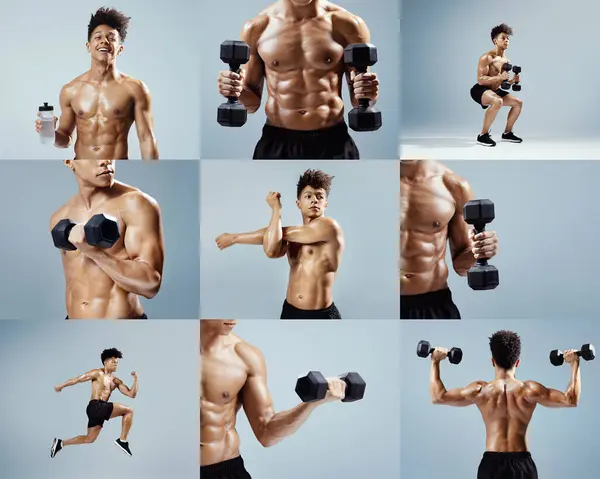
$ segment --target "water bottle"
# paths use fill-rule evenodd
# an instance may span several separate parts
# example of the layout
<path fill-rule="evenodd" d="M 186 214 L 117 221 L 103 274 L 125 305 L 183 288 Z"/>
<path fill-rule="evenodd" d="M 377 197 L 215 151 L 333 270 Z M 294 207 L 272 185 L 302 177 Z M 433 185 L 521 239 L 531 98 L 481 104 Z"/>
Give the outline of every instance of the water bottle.
<path fill-rule="evenodd" d="M 42 144 L 54 143 L 55 138 L 54 117 L 54 110 L 52 105 L 48 105 L 45 101 L 43 105 L 39 107 L 40 117 L 42 124 L 42 128 L 40 134 L 40 139 Z"/>

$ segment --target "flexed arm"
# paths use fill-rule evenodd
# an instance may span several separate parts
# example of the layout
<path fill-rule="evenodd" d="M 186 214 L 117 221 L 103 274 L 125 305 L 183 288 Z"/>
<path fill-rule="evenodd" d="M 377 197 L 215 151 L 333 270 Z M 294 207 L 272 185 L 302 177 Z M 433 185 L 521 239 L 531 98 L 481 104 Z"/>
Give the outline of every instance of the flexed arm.
<path fill-rule="evenodd" d="M 430 392 L 433 404 L 439 404 L 457 407 L 463 407 L 471 405 L 475 403 L 483 387 L 487 383 L 484 381 L 476 381 L 463 388 L 456 388 L 449 390 L 446 389 L 440 377 L 440 362 L 447 357 L 448 349 L 436 347 L 432 353 L 432 358 L 430 372 Z"/>
<path fill-rule="evenodd" d="M 55 391 L 59 392 L 66 387 L 69 387 L 81 383 L 92 380 L 96 378 L 98 374 L 98 370 L 91 370 L 75 378 L 68 380 L 61 384 L 54 387 Z"/>
<path fill-rule="evenodd" d="M 581 380 L 579 362 L 579 358 L 576 350 L 569 350 L 564 352 L 564 360 L 571 365 L 570 379 L 567 387 L 564 392 L 555 389 L 547 388 L 538 382 L 532 381 L 524 382 L 527 388 L 525 398 L 532 403 L 537 403 L 550 408 L 577 407 L 581 391 Z"/>
<path fill-rule="evenodd" d="M 132 372 L 131 374 L 134 378 L 133 383 L 131 389 L 119 379 L 115 377 L 115 383 L 117 386 L 119 391 L 126 396 L 133 399 L 137 396 L 138 388 L 138 376 L 136 372 Z"/>

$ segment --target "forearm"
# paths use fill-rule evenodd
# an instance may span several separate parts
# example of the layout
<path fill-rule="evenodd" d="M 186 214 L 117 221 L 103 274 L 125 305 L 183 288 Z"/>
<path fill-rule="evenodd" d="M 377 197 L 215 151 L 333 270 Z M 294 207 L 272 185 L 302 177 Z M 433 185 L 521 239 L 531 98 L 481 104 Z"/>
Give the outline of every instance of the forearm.
<path fill-rule="evenodd" d="M 240 103 L 244 105 L 250 114 L 254 113 L 260 108 L 261 100 L 261 96 L 250 87 L 244 86 L 241 94 L 238 99 Z"/>
<path fill-rule="evenodd" d="M 570 380 L 566 390 L 565 391 L 565 395 L 571 405 L 576 406 L 578 403 L 581 391 L 581 383 L 579 363 L 577 362 L 572 366 Z"/>
<path fill-rule="evenodd" d="M 470 268 L 476 264 L 476 260 L 473 254 L 470 246 L 465 249 L 452 257 L 453 266 L 457 274 L 461 276 L 466 276 Z"/>
<path fill-rule="evenodd" d="M 263 228 L 254 232 L 242 233 L 237 233 L 233 234 L 233 244 L 254 245 L 263 245 L 265 234 L 267 232 L 267 228 Z"/>
<path fill-rule="evenodd" d="M 159 160 L 159 155 L 158 151 L 157 142 L 153 135 L 149 134 L 148 137 L 140 140 L 140 149 L 142 160 Z"/>
<path fill-rule="evenodd" d="M 73 378 L 66 381 L 59 386 L 62 388 L 69 387 L 75 385 L 79 382 L 77 378 Z"/>
<path fill-rule="evenodd" d="M 72 141 L 72 136 L 71 136 L 64 132 L 59 129 L 55 130 L 55 141 L 54 146 L 60 148 L 67 148 L 71 145 Z"/>
<path fill-rule="evenodd" d="M 440 403 L 444 395 L 447 391 L 441 379 L 440 374 L 440 363 L 436 361 L 432 361 L 430 371 L 430 392 L 432 400 L 434 404 Z"/>
<path fill-rule="evenodd" d="M 91 259 L 120 287 L 126 291 L 151 299 L 157 294 L 161 283 L 161 274 L 154 267 L 147 263 L 139 260 L 121 259 L 111 255 L 99 248 L 96 248 L 90 252 L 85 253 Z"/>
<path fill-rule="evenodd" d="M 131 390 L 131 397 L 134 398 L 137 396 L 138 390 L 138 379 L 136 378 L 134 378 L 133 384 Z"/>
<path fill-rule="evenodd" d="M 277 257 L 282 248 L 283 234 L 281 218 L 281 209 L 273 208 L 270 222 L 263 237 L 263 248 L 267 257 L 272 258 Z"/>
<path fill-rule="evenodd" d="M 265 425 L 259 436 L 260 443 L 265 447 L 270 447 L 280 442 L 285 438 L 295 433 L 308 418 L 319 403 L 302 403 L 289 410 L 276 413 L 272 417 Z"/>
<path fill-rule="evenodd" d="M 493 87 L 501 82 L 500 78 L 497 76 L 480 76 L 478 82 L 479 85 L 484 86 Z"/>

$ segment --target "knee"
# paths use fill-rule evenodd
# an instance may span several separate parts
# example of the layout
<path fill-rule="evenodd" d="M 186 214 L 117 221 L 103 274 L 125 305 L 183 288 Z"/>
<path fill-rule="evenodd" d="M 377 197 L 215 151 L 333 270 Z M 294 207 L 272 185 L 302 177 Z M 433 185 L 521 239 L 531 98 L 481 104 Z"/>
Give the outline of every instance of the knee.
<path fill-rule="evenodd" d="M 96 441 L 97 437 L 98 436 L 87 436 L 85 442 L 89 444 L 94 443 Z"/>
<path fill-rule="evenodd" d="M 515 98 L 515 105 L 516 107 L 521 108 L 523 105 L 523 100 L 519 98 Z"/>
<path fill-rule="evenodd" d="M 503 103 L 502 99 L 498 97 L 496 98 L 494 98 L 491 103 L 491 108 L 495 109 L 499 109 L 502 107 Z"/>
<path fill-rule="evenodd" d="M 133 417 L 134 413 L 134 410 L 132 408 L 128 408 L 126 415 L 130 417 Z"/>

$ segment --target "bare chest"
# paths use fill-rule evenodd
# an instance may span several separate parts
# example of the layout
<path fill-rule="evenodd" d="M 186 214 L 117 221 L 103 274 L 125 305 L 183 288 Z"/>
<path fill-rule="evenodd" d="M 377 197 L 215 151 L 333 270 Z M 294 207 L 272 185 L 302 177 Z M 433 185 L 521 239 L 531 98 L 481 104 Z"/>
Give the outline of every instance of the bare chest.
<path fill-rule="evenodd" d="M 343 59 L 343 45 L 334 39 L 331 22 L 324 18 L 294 23 L 286 23 L 276 19 L 271 21 L 259 41 L 258 51 L 267 69 L 282 72 L 293 70 L 303 70 L 310 69 L 324 71 L 341 70 Z"/>
<path fill-rule="evenodd" d="M 441 231 L 445 229 L 455 214 L 456 208 L 454 200 L 450 193 L 445 186 L 441 177 L 436 177 L 412 184 L 402 181 L 401 188 L 401 229 L 406 230 L 433 233 Z"/>
<path fill-rule="evenodd" d="M 503 72 L 503 65 L 509 61 L 506 58 L 502 57 L 495 57 L 489 67 L 489 76 L 494 76 L 498 75 Z"/>
<path fill-rule="evenodd" d="M 83 84 L 78 90 L 71 102 L 71 106 L 78 119 L 91 120 L 100 123 L 112 120 L 119 119 L 132 118 L 134 101 L 132 96 L 127 88 L 121 85 L 99 86 L 95 86 L 88 84 Z"/>
<path fill-rule="evenodd" d="M 210 357 L 202 356 L 201 361 L 201 373 L 200 377 L 201 391 L 201 395 L 203 399 L 213 404 L 220 405 L 226 405 L 236 400 L 247 379 L 247 370 L 245 365 L 240 359 L 233 356 L 225 357 Z"/>
<path fill-rule="evenodd" d="M 326 243 L 319 243 L 308 245 L 304 245 L 296 243 L 288 243 L 288 255 L 290 262 L 296 264 L 317 263 L 323 261 L 328 261 L 331 247 Z"/>

